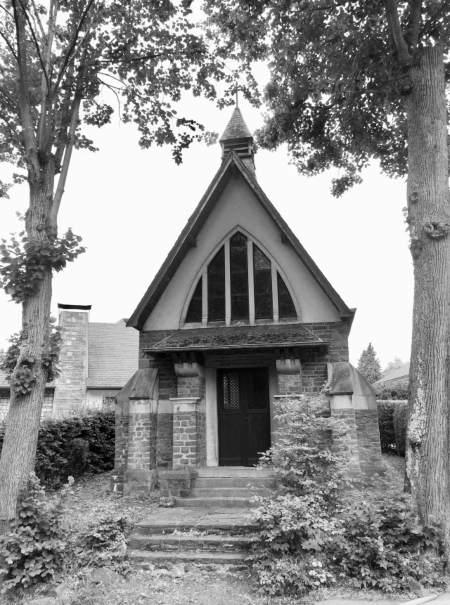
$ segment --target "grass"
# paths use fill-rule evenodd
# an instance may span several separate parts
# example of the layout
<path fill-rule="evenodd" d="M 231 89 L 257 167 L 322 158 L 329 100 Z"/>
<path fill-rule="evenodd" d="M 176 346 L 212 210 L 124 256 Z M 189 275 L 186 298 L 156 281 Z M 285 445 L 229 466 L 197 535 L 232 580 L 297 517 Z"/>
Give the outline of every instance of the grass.
<path fill-rule="evenodd" d="M 0 605 L 27 604 L 38 598 L 57 596 L 55 590 L 58 585 L 63 588 L 57 605 L 235 605 L 292 605 L 301 603 L 310 604 L 328 598 L 363 598 L 370 601 L 386 599 L 385 595 L 369 591 L 350 591 L 344 586 L 321 590 L 301 600 L 290 598 L 271 598 L 261 595 L 248 571 L 232 571 L 216 566 L 207 566 L 201 569 L 191 565 L 179 565 L 169 569 L 156 569 L 145 571 L 131 568 L 126 562 L 112 565 L 112 569 L 98 584 L 92 564 L 86 568 L 73 560 L 68 563 L 64 572 L 52 584 L 25 591 L 21 595 L 0 597 Z M 109 491 L 109 475 L 105 474 L 92 477 L 76 484 L 64 503 L 64 526 L 70 539 L 74 539 L 90 526 L 95 524 L 105 517 L 125 517 L 131 525 L 149 515 L 157 505 L 157 496 L 120 497 Z M 398 486 L 400 492 L 403 488 L 404 460 L 393 456 L 383 456 L 387 473 Z M 413 597 L 415 595 L 395 595 L 390 598 L 394 601 Z"/>

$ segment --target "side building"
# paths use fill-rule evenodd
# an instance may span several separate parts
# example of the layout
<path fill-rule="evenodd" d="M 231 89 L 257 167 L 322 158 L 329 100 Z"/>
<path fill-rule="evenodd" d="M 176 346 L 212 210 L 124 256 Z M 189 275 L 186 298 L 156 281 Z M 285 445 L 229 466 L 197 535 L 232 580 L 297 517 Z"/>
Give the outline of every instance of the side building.
<path fill-rule="evenodd" d="M 138 369 L 138 347 L 139 337 L 137 332 L 126 328 L 126 320 L 122 319 L 115 323 L 98 323 L 89 321 L 90 306 L 58 304 L 59 314 L 58 323 L 62 330 L 62 346 L 60 354 L 60 377 L 55 381 L 46 385 L 42 418 L 59 417 L 74 415 L 86 408 L 105 409 L 114 409 L 115 398 L 117 394 Z M 10 388 L 4 372 L 0 371 L 0 420 L 5 420 L 10 400 Z"/>

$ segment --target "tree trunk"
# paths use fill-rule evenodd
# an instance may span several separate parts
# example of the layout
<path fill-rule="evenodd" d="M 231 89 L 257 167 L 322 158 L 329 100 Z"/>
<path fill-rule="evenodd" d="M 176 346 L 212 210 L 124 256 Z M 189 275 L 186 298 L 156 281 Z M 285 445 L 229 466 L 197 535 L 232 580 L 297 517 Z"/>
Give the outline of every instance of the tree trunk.
<path fill-rule="evenodd" d="M 44 278 L 39 284 L 37 291 L 22 304 L 22 329 L 25 337 L 22 344 L 19 357 L 13 377 L 25 356 L 34 358 L 33 370 L 36 377 L 31 392 L 23 396 L 17 395 L 11 387 L 11 400 L 6 422 L 4 441 L 0 461 L 0 533 L 5 533 L 16 515 L 18 497 L 27 484 L 30 472 L 34 471 L 37 441 L 44 396 L 47 374 L 42 364 L 43 347 L 48 343 L 52 280 L 52 269 L 48 266 L 44 271 Z M 49 224 L 49 214 L 53 193 L 54 172 L 52 164 L 42 170 L 42 176 L 39 182 L 30 184 L 30 206 L 26 216 L 26 230 L 29 241 L 43 241 L 54 236 L 56 227 Z"/>
<path fill-rule="evenodd" d="M 445 530 L 447 554 L 450 554 L 450 449 L 449 441 L 450 288 L 450 210 L 445 86 L 443 52 L 441 46 L 423 48 L 410 70 L 414 88 L 407 101 L 409 170 L 408 187 L 408 220 L 411 232 L 411 251 L 413 259 L 415 282 L 407 439 L 406 448 L 406 483 L 413 495 L 423 521 L 439 521 Z"/>

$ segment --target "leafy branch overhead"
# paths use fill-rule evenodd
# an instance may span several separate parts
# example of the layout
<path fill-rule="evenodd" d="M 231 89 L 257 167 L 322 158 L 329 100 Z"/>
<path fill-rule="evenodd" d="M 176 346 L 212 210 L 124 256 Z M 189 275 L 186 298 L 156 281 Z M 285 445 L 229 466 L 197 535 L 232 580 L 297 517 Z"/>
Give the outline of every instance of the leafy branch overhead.
<path fill-rule="evenodd" d="M 60 185 L 64 184 L 73 147 L 94 149 L 93 142 L 81 130 L 83 122 L 100 127 L 109 122 L 116 106 L 123 121 L 136 123 L 140 133 L 140 146 L 170 144 L 175 160 L 181 163 L 181 152 L 194 140 L 212 136 L 196 121 L 177 114 L 174 105 L 186 90 L 209 99 L 217 99 L 216 83 L 221 81 L 228 87 L 221 104 L 231 102 L 235 74 L 225 67 L 225 60 L 230 58 L 225 49 L 216 48 L 211 54 L 205 41 L 197 32 L 189 2 L 172 3 L 168 0 L 153 2 L 125 2 L 93 0 L 80 0 L 37 2 L 26 0 L 4 0 L 0 4 L 2 15 L 0 27 L 0 67 L 2 74 L 0 85 L 0 161 L 9 161 L 38 176 L 42 161 L 49 154 L 53 158 L 55 173 L 60 175 Z M 63 187 L 56 190 L 54 206 L 58 204 Z M 0 190 L 5 195 L 8 188 L 3 184 Z M 25 128 L 18 128 L 18 117 Z"/>
<path fill-rule="evenodd" d="M 26 327 L 19 333 L 13 335 L 10 339 L 11 344 L 0 361 L 0 369 L 6 373 L 8 382 L 10 382 L 11 388 L 18 397 L 24 396 L 30 392 L 36 380 L 36 367 L 39 360 L 46 373 L 46 381 L 51 382 L 58 378 L 60 372 L 59 363 L 59 356 L 62 344 L 61 328 L 55 325 L 55 320 L 52 318 L 50 322 L 50 334 L 43 346 L 41 355 L 39 359 L 23 350 L 28 336 Z"/>
<path fill-rule="evenodd" d="M 401 2 L 394 0 L 300 0 L 270 0 L 266 2 L 254 2 L 250 0 L 206 1 L 211 39 L 222 36 L 233 50 L 237 50 L 244 62 L 268 60 L 271 77 L 263 96 L 269 110 L 264 125 L 258 132 L 258 144 L 264 148 L 273 149 L 286 142 L 294 164 L 301 173 L 315 175 L 331 167 L 340 168 L 340 175 L 333 183 L 332 191 L 338 197 L 361 179 L 359 174 L 371 159 L 377 159 L 383 171 L 391 176 L 405 175 L 407 170 L 407 124 L 405 102 L 412 90 L 411 67 L 417 59 L 417 50 L 440 41 L 448 50 L 450 1 L 433 0 Z"/>
<path fill-rule="evenodd" d="M 24 232 L 19 233 L 19 239 L 13 235 L 11 241 L 1 240 L 0 249 L 0 285 L 11 297 L 14 302 L 19 303 L 30 297 L 36 290 L 39 284 L 43 280 L 46 267 L 58 272 L 64 268 L 68 262 L 74 261 L 78 255 L 85 252 L 85 248 L 79 244 L 83 238 L 74 235 L 70 228 L 61 238 L 40 240 L 30 240 Z"/>

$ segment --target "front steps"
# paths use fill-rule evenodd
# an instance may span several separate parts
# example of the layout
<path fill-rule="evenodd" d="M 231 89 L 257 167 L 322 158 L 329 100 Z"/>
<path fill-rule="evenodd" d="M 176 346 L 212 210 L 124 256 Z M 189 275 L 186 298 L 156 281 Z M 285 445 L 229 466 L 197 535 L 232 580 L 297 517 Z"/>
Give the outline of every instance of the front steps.
<path fill-rule="evenodd" d="M 249 552 L 254 541 L 252 534 L 258 528 L 251 522 L 250 513 L 251 499 L 255 493 L 266 495 L 275 484 L 275 479 L 268 471 L 237 467 L 212 467 L 195 470 L 190 498 L 174 498 L 175 508 L 169 509 L 159 509 L 153 513 L 151 517 L 137 524 L 130 539 L 128 555 L 131 561 L 143 568 L 149 568 L 154 565 L 192 563 L 196 564 L 245 565 Z"/>
<path fill-rule="evenodd" d="M 267 495 L 270 488 L 275 486 L 275 479 L 268 470 L 242 467 L 205 467 L 197 470 L 193 482 L 190 498 L 175 498 L 175 506 L 192 507 L 198 507 L 243 508 L 251 506 L 251 500 L 254 495 Z"/>
<path fill-rule="evenodd" d="M 153 565 L 189 563 L 216 565 L 244 565 L 254 539 L 251 534 L 256 530 L 249 517 L 248 508 L 174 508 L 172 509 L 159 509 L 148 519 L 136 524 L 129 546 L 128 557 L 132 562 L 145 569 Z"/>

